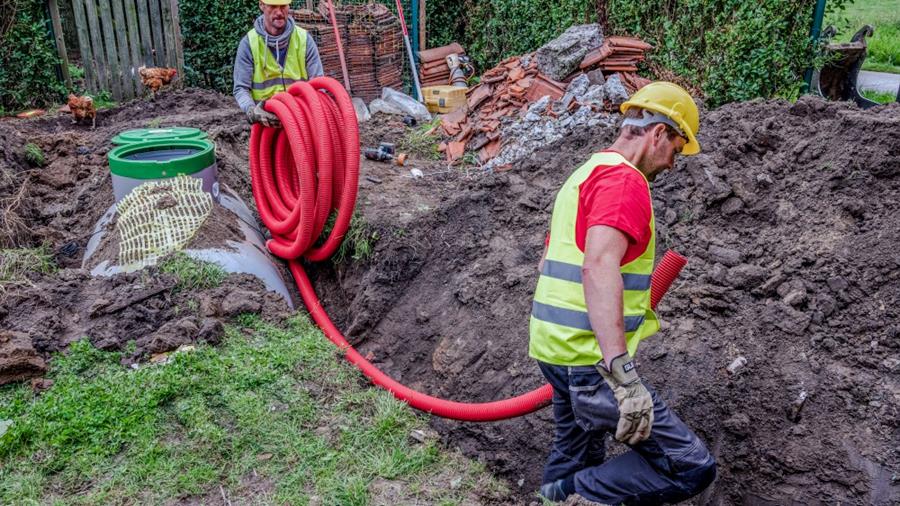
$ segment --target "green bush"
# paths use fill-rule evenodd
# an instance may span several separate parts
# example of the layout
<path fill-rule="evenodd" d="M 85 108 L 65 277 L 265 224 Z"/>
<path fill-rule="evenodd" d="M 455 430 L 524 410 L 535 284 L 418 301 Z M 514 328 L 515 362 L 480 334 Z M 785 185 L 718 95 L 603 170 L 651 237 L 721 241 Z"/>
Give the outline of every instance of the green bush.
<path fill-rule="evenodd" d="M 239 42 L 251 27 L 254 20 L 260 13 L 257 0 L 218 0 L 212 9 L 209 0 L 179 0 L 179 8 L 185 65 L 185 81 L 187 85 L 214 89 L 224 93 L 230 93 L 233 85 L 233 64 Z"/>
<path fill-rule="evenodd" d="M 44 8 L 46 2 L 39 0 L 17 0 L 15 8 L 15 17 L 8 32 L 0 38 L 0 110 L 14 110 L 35 107 L 42 107 L 61 100 L 66 90 L 56 73 L 59 60 Z"/>
<path fill-rule="evenodd" d="M 804 70 L 814 63 L 815 52 L 809 36 L 816 0 L 760 0 L 753 2 L 738 0 L 648 0 L 641 2 L 609 0 L 609 21 L 615 32 L 639 35 L 657 46 L 651 59 L 685 77 L 704 91 L 710 106 L 760 97 L 795 97 L 800 93 Z M 831 9 L 840 8 L 847 0 L 833 0 L 828 4 Z"/>
<path fill-rule="evenodd" d="M 556 37 L 572 25 L 592 22 L 596 19 L 595 2 L 591 0 L 449 0 L 433 6 L 428 5 L 426 33 L 429 47 L 437 47 L 455 41 L 463 45 L 480 70 L 488 69 L 504 58 L 514 55 L 530 52 Z"/>
<path fill-rule="evenodd" d="M 739 0 L 607 0 L 610 33 L 640 36 L 657 47 L 649 60 L 673 71 L 704 92 L 711 106 L 759 97 L 794 97 L 800 92 L 804 70 L 815 62 L 815 52 L 809 37 L 816 0 L 761 0 L 754 2 Z M 463 45 L 482 71 L 508 56 L 530 52 L 560 34 L 570 25 L 595 21 L 597 1 L 591 0 L 451 0 L 429 8 L 427 33 L 430 47 L 440 46 L 455 40 Z M 848 0 L 831 0 L 828 9 L 840 9 Z"/>

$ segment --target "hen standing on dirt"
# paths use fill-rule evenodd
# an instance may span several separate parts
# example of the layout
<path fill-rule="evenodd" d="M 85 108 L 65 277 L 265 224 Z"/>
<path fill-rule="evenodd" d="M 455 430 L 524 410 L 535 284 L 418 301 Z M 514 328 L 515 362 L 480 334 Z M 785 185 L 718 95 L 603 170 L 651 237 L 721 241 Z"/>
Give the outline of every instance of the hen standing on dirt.
<path fill-rule="evenodd" d="M 251 123 L 259 123 L 265 126 L 281 127 L 277 117 L 264 109 L 264 101 L 279 92 L 284 91 L 294 82 L 324 75 L 323 69 L 317 47 L 312 37 L 289 17 L 290 0 L 260 0 L 259 7 L 263 14 L 256 19 L 254 26 L 240 42 L 235 59 L 233 93 L 239 106 L 245 113 Z"/>
<path fill-rule="evenodd" d="M 529 352 L 553 387 L 553 408 L 556 425 L 554 443 L 546 464 L 540 494 L 547 499 L 559 502 L 576 493 L 589 500 L 607 504 L 656 504 L 680 502 L 703 491 L 715 478 L 715 461 L 702 441 L 640 380 L 632 360 L 640 341 L 658 331 L 660 325 L 650 305 L 650 281 L 654 263 L 655 229 L 649 184 L 658 173 L 673 167 L 675 154 L 692 155 L 698 153 L 699 112 L 688 92 L 673 83 L 657 82 L 640 89 L 621 109 L 625 116 L 619 136 L 611 147 L 594 155 L 568 178 L 556 196 L 547 244 L 541 264 L 530 323 Z M 617 440 L 629 445 L 632 450 L 606 462 L 604 438 L 611 431 Z"/>
<path fill-rule="evenodd" d="M 67 104 L 71 113 L 73 116 L 73 124 L 77 123 L 90 117 L 92 124 L 91 128 L 94 129 L 96 125 L 96 110 L 93 103 L 93 99 L 89 96 L 77 96 L 73 94 L 69 94 Z"/>

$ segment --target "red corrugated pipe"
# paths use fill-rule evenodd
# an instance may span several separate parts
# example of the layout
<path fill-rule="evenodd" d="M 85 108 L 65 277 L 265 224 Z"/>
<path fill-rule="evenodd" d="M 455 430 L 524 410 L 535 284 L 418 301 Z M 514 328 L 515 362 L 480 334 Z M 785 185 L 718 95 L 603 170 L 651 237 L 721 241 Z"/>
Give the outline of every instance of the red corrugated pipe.
<path fill-rule="evenodd" d="M 267 101 L 265 108 L 279 117 L 283 126 L 280 130 L 254 125 L 251 132 L 250 161 L 253 192 L 261 218 L 273 235 L 267 244 L 272 253 L 288 261 L 302 297 L 312 317 L 328 338 L 343 351 L 347 359 L 357 367 L 374 383 L 415 408 L 442 417 L 468 421 L 495 421 L 528 414 L 550 404 L 553 388 L 548 384 L 520 396 L 487 403 L 463 403 L 433 397 L 402 385 L 378 369 L 352 347 L 326 314 L 299 260 L 301 256 L 311 261 L 326 260 L 335 251 L 347 230 L 356 200 L 359 171 L 359 134 L 355 112 L 349 96 L 336 80 L 321 76 L 308 82 L 298 82 Z M 652 278 L 651 299 L 654 307 L 687 261 L 674 252 L 667 252 Z M 321 246 L 314 246 L 331 212 L 337 210 L 336 224 Z"/>

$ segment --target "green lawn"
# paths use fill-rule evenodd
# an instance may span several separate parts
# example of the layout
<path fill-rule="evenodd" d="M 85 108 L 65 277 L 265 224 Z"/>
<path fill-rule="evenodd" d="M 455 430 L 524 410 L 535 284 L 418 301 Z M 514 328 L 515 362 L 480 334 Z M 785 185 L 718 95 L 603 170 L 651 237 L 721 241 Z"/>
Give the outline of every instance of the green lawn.
<path fill-rule="evenodd" d="M 868 55 L 863 68 L 867 70 L 885 72 L 900 73 L 900 0 L 856 0 L 842 12 L 827 14 L 824 25 L 832 24 L 839 30 L 837 41 L 847 41 L 861 27 L 866 24 L 872 25 L 875 30 L 874 36 L 868 39 Z"/>
<path fill-rule="evenodd" d="M 295 317 L 278 326 L 262 322 L 258 317 L 245 315 L 226 328 L 226 338 L 219 348 L 204 346 L 172 354 L 167 363 L 145 365 L 136 370 L 120 365 L 121 353 L 103 352 L 82 341 L 51 361 L 51 389 L 36 395 L 27 384 L 0 387 L 0 504 L 157 504 L 226 502 L 232 504 L 353 505 L 378 504 L 471 504 L 503 498 L 506 493 L 480 466 L 440 447 L 427 430 L 427 420 L 382 390 L 369 387 L 359 373 L 341 359 L 335 349 L 305 317 Z"/>

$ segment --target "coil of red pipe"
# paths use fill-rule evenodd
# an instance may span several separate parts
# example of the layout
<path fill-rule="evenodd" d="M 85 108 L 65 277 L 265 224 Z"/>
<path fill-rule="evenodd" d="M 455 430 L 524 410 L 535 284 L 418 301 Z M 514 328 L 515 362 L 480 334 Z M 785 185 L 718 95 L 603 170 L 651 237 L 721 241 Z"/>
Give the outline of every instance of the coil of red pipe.
<path fill-rule="evenodd" d="M 349 226 L 357 196 L 360 156 L 359 132 L 355 111 L 349 95 L 337 81 L 328 77 L 320 77 L 307 82 L 298 82 L 265 102 L 265 109 L 279 117 L 282 129 L 267 128 L 257 124 L 252 127 L 250 142 L 250 164 L 253 194 L 261 219 L 273 236 L 266 244 L 273 254 L 288 261 L 303 300 L 314 320 L 329 340 L 343 350 L 346 358 L 374 383 L 415 408 L 442 417 L 467 421 L 495 421 L 528 414 L 550 404 L 553 388 L 548 384 L 522 395 L 498 401 L 482 403 L 464 403 L 437 398 L 411 389 L 392 379 L 367 360 L 350 345 L 325 312 L 299 260 L 321 261 L 329 258 L 340 244 Z M 679 255 L 668 251 L 652 278 L 651 299 L 654 306 L 687 261 Z M 320 246 L 314 246 L 332 211 L 337 213 L 335 224 L 330 234 Z"/>

